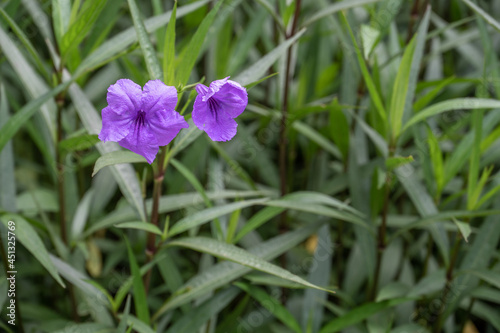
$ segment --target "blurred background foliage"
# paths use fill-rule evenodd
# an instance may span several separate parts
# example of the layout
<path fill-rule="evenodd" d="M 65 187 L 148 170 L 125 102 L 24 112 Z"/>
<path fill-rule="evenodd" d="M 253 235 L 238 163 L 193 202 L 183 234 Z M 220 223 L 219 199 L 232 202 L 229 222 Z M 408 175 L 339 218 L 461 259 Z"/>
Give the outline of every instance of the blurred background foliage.
<path fill-rule="evenodd" d="M 7 323 L 8 260 L 4 254 L 0 282 L 1 330 L 5 332 L 371 332 L 500 332 L 499 171 L 500 145 L 500 69 L 498 60 L 500 37 L 500 2 L 475 0 L 345 0 L 341 1 L 259 0 L 179 0 L 173 21 L 174 1 L 96 0 L 2 0 L 0 9 L 0 214 L 3 255 L 6 251 L 8 220 L 16 223 L 16 327 Z M 228 143 L 215 143 L 194 127 L 182 131 L 169 148 L 157 226 L 150 223 L 154 175 L 150 166 L 134 155 L 97 139 L 108 86 L 125 77 L 142 85 L 154 76 L 159 63 L 165 82 L 183 91 L 177 109 L 189 119 L 195 94 L 185 85 L 230 77 L 248 88 L 249 106 L 238 119 L 238 135 Z M 152 256 L 144 252 L 148 237 L 156 237 L 158 251 Z"/>

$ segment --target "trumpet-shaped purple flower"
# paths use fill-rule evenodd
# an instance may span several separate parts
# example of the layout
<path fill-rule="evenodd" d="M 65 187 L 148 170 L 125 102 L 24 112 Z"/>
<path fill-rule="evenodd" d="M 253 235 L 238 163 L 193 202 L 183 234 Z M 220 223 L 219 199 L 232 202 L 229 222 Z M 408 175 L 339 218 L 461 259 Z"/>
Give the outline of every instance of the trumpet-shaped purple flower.
<path fill-rule="evenodd" d="M 182 116 L 174 110 L 177 103 L 177 90 L 173 87 L 167 86 L 159 80 L 148 81 L 142 90 L 140 86 L 128 79 L 121 79 L 108 88 L 107 101 L 109 105 L 102 110 L 102 128 L 98 138 L 103 141 L 116 141 L 123 147 L 145 157 L 149 165 L 153 162 L 160 146 L 166 145 L 178 134 L 181 129 L 189 126 Z"/>
<path fill-rule="evenodd" d="M 221 80 L 217 80 L 212 82 L 209 87 L 199 83 L 196 87 L 198 95 L 195 101 L 192 113 L 192 117 L 193 121 L 198 128 L 206 132 L 213 141 L 227 141 L 233 138 L 236 133 L 237 124 L 234 119 L 242 113 L 247 106 L 248 100 L 246 89 L 236 82 L 229 80 L 228 77 Z"/>

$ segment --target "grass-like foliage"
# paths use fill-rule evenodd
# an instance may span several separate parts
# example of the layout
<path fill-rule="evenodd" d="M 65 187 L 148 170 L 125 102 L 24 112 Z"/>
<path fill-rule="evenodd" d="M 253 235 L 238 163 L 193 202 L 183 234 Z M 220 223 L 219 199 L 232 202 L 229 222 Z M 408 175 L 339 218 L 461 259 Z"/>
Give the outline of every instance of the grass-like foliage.
<path fill-rule="evenodd" d="M 106 0 L 2 0 L 0 6 L 0 332 L 234 333 L 332 333 L 500 332 L 500 47 L 500 6 L 498 1 L 474 0 L 427 1 L 381 0 Z"/>

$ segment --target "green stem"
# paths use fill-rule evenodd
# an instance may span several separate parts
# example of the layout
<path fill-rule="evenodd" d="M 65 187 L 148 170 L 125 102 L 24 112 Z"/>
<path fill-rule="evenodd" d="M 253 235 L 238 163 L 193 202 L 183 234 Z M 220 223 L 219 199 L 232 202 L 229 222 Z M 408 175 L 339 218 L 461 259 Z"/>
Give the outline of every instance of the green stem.
<path fill-rule="evenodd" d="M 60 151 L 59 145 L 63 138 L 62 117 L 62 112 L 65 101 L 65 92 L 62 92 L 56 96 L 57 112 L 57 120 L 56 155 L 58 191 L 59 215 L 60 231 L 62 240 L 67 247 L 68 245 L 68 239 L 66 217 L 65 200 L 64 171 L 63 156 Z M 79 322 L 79 318 L 77 310 L 77 304 L 73 286 L 69 283 L 67 288 L 71 306 L 72 317 L 75 322 Z M 62 78 L 60 74 L 60 83 Z"/>
<path fill-rule="evenodd" d="M 291 77 L 291 64 L 292 48 L 290 47 L 287 52 L 285 78 L 285 82 L 283 98 L 283 105 L 280 129 L 279 154 L 280 191 L 282 196 L 287 194 L 287 137 L 286 139 L 287 126 L 289 90 Z M 293 21 L 290 33 L 285 37 L 290 38 L 294 36 L 296 31 L 301 4 L 301 0 L 297 0 Z M 280 214 L 280 226 L 279 224 L 280 233 L 284 233 L 288 230 L 287 221 L 287 209 Z M 280 259 L 282 268 L 286 269 L 287 263 L 286 258 L 286 254 L 283 254 Z M 287 289 L 282 287 L 282 303 L 286 303 L 287 293 Z"/>
<path fill-rule="evenodd" d="M 461 237 L 457 233 L 454 246 L 451 253 L 451 260 L 446 272 L 446 285 L 441 298 L 441 306 L 436 323 L 433 330 L 434 333 L 440 333 L 445 320 L 445 318 L 443 315 L 449 291 L 450 291 L 453 278 L 453 272 L 456 261 L 460 249 L 461 241 Z"/>
<path fill-rule="evenodd" d="M 167 147 L 161 147 L 161 151 L 160 156 L 157 162 L 157 167 L 154 174 L 153 195 L 153 203 L 151 213 L 151 224 L 158 226 L 159 224 L 159 202 L 161 197 L 163 180 L 166 167 L 165 159 L 167 152 Z M 151 262 L 155 255 L 157 251 L 156 238 L 156 234 L 152 233 L 148 233 L 147 238 L 146 250 L 147 262 Z M 148 292 L 152 271 L 151 267 L 146 274 L 144 278 L 144 284 L 146 292 Z"/>
<path fill-rule="evenodd" d="M 372 286 L 369 299 L 374 300 L 377 292 L 383 254 L 386 247 L 386 238 L 387 222 L 387 218 L 389 202 L 390 188 L 389 179 L 387 179 L 385 185 L 385 189 L 384 204 L 382 214 L 382 220 L 378 230 L 377 253 L 375 270 L 373 286 Z"/>

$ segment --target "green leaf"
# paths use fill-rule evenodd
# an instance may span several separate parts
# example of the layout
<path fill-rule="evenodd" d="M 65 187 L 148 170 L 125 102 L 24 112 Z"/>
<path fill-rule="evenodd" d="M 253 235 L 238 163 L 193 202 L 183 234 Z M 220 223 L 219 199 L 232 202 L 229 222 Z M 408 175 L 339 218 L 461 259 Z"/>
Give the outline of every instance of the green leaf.
<path fill-rule="evenodd" d="M 168 152 L 166 156 L 165 160 L 168 161 L 178 153 L 188 146 L 198 138 L 203 132 L 198 129 L 193 123 L 192 119 L 189 119 L 188 124 L 189 124 L 189 128 L 182 129 L 176 137 L 173 144 L 172 148 Z"/>
<path fill-rule="evenodd" d="M 94 165 L 94 169 L 92 175 L 93 177 L 98 171 L 107 166 L 126 163 L 140 163 L 145 162 L 147 163 L 146 159 L 142 156 L 130 151 L 126 150 L 121 150 L 117 151 L 113 151 L 99 157 Z"/>
<path fill-rule="evenodd" d="M 363 46 L 363 54 L 365 59 L 369 59 L 370 55 L 372 52 L 377 43 L 380 38 L 380 31 L 374 27 L 370 26 L 371 25 L 362 24 L 360 30 L 362 46 Z"/>
<path fill-rule="evenodd" d="M 104 8 L 107 1 L 99 0 L 88 0 L 83 3 L 82 7 L 75 20 L 70 26 L 62 38 L 62 41 L 60 46 L 61 56 L 64 59 L 72 49 L 75 49 L 83 40 L 92 28 L 95 22 Z"/>
<path fill-rule="evenodd" d="M 432 6 L 428 5 L 422 19 L 418 29 L 414 38 L 416 39 L 415 45 L 415 49 L 412 56 L 411 67 L 409 75 L 407 92 L 404 107 L 403 122 L 405 122 L 411 117 L 412 113 L 412 107 L 414 99 L 421 66 L 422 60 L 425 50 L 425 46 L 428 36 L 427 34 L 429 25 L 429 21 L 431 16 L 431 7 Z M 394 12 L 395 16 L 398 12 Z"/>
<path fill-rule="evenodd" d="M 298 32 L 292 37 L 283 42 L 252 65 L 233 78 L 233 80 L 239 83 L 243 86 L 245 86 L 253 82 L 257 81 L 265 75 L 270 67 L 284 54 L 287 52 L 288 48 L 292 46 L 305 32 L 305 29 L 303 29 Z"/>
<path fill-rule="evenodd" d="M 331 230 L 329 224 L 325 224 L 318 230 L 317 234 L 308 240 L 315 240 L 314 249 L 314 253 L 311 261 L 319 265 L 311 265 L 308 270 L 307 280 L 312 283 L 318 285 L 327 285 L 331 282 L 334 247 L 332 243 Z M 328 292 L 307 288 L 304 293 L 301 323 L 308 323 L 312 332 L 318 332 L 323 321 L 325 308 L 324 304 L 328 297 Z"/>
<path fill-rule="evenodd" d="M 486 303 L 477 301 L 472 305 L 471 313 L 475 316 L 482 319 L 493 327 L 495 330 L 500 331 L 500 313 L 496 307 L 489 307 Z"/>
<path fill-rule="evenodd" d="M 388 171 L 391 171 L 395 169 L 408 163 L 410 163 L 414 161 L 413 156 L 411 155 L 407 157 L 400 156 L 392 157 L 386 159 L 385 164 Z"/>
<path fill-rule="evenodd" d="M 94 310 L 91 314 L 96 321 L 111 325 L 114 324 L 112 319 L 106 307 L 108 303 L 107 297 L 97 288 L 87 282 L 90 278 L 85 274 L 80 272 L 64 261 L 50 254 L 50 258 L 60 274 L 73 285 L 82 291 L 82 296 L 84 296 L 84 301 L 89 302 Z"/>
<path fill-rule="evenodd" d="M 382 287 L 377 296 L 376 301 L 377 302 L 403 297 L 408 293 L 409 289 L 409 287 L 405 284 L 400 282 L 394 281 Z"/>
<path fill-rule="evenodd" d="M 246 85 L 245 84 L 245 88 L 247 89 L 247 91 L 253 87 L 263 82 L 272 77 L 276 76 L 279 73 L 273 73 L 260 79 L 254 82 L 250 83 Z"/>
<path fill-rule="evenodd" d="M 483 269 L 479 270 L 470 270 L 462 271 L 455 273 L 458 275 L 466 274 L 470 274 L 474 275 L 478 277 L 482 280 L 499 289 L 500 289 L 500 275 L 498 271 L 486 270 L 487 269 Z"/>
<path fill-rule="evenodd" d="M 485 194 L 483 195 L 477 203 L 475 207 L 477 209 L 478 209 L 491 198 L 500 190 L 500 184 L 491 189 Z"/>
<path fill-rule="evenodd" d="M 477 204 L 482 191 L 488 179 L 490 174 L 493 169 L 493 166 L 484 169 L 480 179 L 478 180 L 480 181 L 473 182 L 476 184 L 472 187 L 471 185 L 470 193 L 468 190 L 467 205 L 467 209 L 472 210 L 476 209 L 478 206 Z M 473 169 L 472 166 L 468 169 Z M 469 174 L 473 172 L 469 171 Z M 478 163 L 479 165 L 479 161 L 477 161 Z"/>
<path fill-rule="evenodd" d="M 128 277 L 118 290 L 115 296 L 114 305 L 114 312 L 117 312 L 126 296 L 128 292 L 133 286 L 135 281 L 134 282 L 135 277 L 133 275 Z M 157 254 L 152 260 L 141 267 L 139 272 L 141 277 L 145 275 L 147 271 L 151 269 L 165 258 L 165 254 Z"/>
<path fill-rule="evenodd" d="M 216 264 L 205 271 L 187 281 L 180 290 L 163 304 L 153 317 L 154 320 L 167 311 L 171 310 L 184 304 L 198 297 L 200 297 L 230 282 L 251 271 L 251 269 L 242 265 L 226 261 Z M 289 249 L 297 245 L 318 229 L 322 223 L 315 223 L 313 222 L 299 229 L 281 235 L 264 242 L 258 244 L 248 250 L 252 254 L 259 257 L 263 260 L 272 260 Z"/>
<path fill-rule="evenodd" d="M 329 114 L 329 125 L 328 129 L 332 139 L 335 143 L 339 149 L 342 154 L 344 161 L 348 161 L 347 160 L 349 149 L 349 125 L 346 117 L 341 107 L 338 102 L 336 97 L 329 106 L 330 111 Z"/>
<path fill-rule="evenodd" d="M 210 238 L 202 237 L 191 237 L 189 238 L 183 238 L 174 240 L 168 243 L 168 246 L 177 246 L 189 248 L 194 250 L 213 255 L 222 259 L 225 259 L 251 268 L 257 270 L 286 279 L 311 288 L 333 292 L 323 288 L 312 284 L 296 275 L 282 268 L 272 264 L 252 253 L 230 244 L 220 242 Z"/>
<path fill-rule="evenodd" d="M 127 248 L 130 267 L 133 278 L 134 303 L 137 316 L 143 323 L 149 324 L 150 320 L 149 310 L 147 302 L 145 288 L 142 280 L 142 276 L 134 254 L 127 238 L 124 238 Z"/>
<path fill-rule="evenodd" d="M 500 22 L 497 21 L 481 8 L 468 0 L 461 0 L 489 24 L 499 32 L 500 32 Z"/>
<path fill-rule="evenodd" d="M 23 84 L 30 97 L 36 99 L 26 105 L 14 115 L 11 119 L 17 118 L 17 114 L 26 109 L 32 102 L 37 104 L 29 106 L 39 108 L 46 126 L 39 129 L 44 139 L 44 143 L 48 146 L 49 150 L 53 150 L 53 144 L 55 137 L 55 122 L 56 106 L 53 97 L 65 89 L 68 83 L 61 85 L 50 90 L 46 83 L 41 79 L 9 36 L 0 25 L 0 46 L 5 56 Z M 15 132 L 18 128 L 6 130 Z M 0 151 L 3 147 L 0 142 Z M 29 113 L 29 117 L 34 113 Z M 4 131 L 0 131 L 2 135 Z"/>
<path fill-rule="evenodd" d="M 175 41 L 176 33 L 175 31 L 176 19 L 177 1 L 175 1 L 171 17 L 168 24 L 166 29 L 165 36 L 163 55 L 163 62 L 164 80 L 165 84 L 170 85 L 175 85 Z"/>
<path fill-rule="evenodd" d="M 98 139 L 98 135 L 92 134 L 85 134 L 74 137 L 70 137 L 59 142 L 59 148 L 63 153 L 85 150 L 91 148 L 101 140 Z"/>
<path fill-rule="evenodd" d="M 2 222 L 8 230 L 5 232 L 9 232 L 4 237 L 13 237 L 21 243 L 51 275 L 58 283 L 61 287 L 65 288 L 65 285 L 60 276 L 56 268 L 50 259 L 49 254 L 37 232 L 33 228 L 24 218 L 18 215 L 10 214 L 2 215 Z M 9 221 L 13 221 L 15 230 L 11 230 L 9 227 Z"/>
<path fill-rule="evenodd" d="M 415 48 L 415 43 L 417 35 L 415 35 L 406 49 L 403 55 L 393 87 L 391 101 L 389 107 L 389 115 L 393 142 L 395 143 L 400 133 L 402 125 L 403 117 L 408 90 L 409 83 L 412 66 L 412 61 Z"/>
<path fill-rule="evenodd" d="M 105 42 L 91 54 L 86 58 L 82 62 L 74 73 L 74 76 L 78 77 L 84 73 L 109 61 L 122 52 L 123 52 L 131 45 L 138 40 L 137 34 L 134 27 L 131 27 L 109 39 Z M 172 12 L 170 11 L 161 15 L 149 18 L 144 21 L 145 28 L 148 33 L 152 33 L 159 28 L 165 25 L 169 22 Z M 178 8 L 176 15 L 177 18 L 182 17 L 196 10 L 210 1 L 208 0 L 201 0 Z"/>
<path fill-rule="evenodd" d="M 61 45 L 62 38 L 68 29 L 71 10 L 71 0 L 52 0 L 52 15 L 54 30 L 54 34 L 56 38 L 58 45 Z"/>
<path fill-rule="evenodd" d="M 152 80 L 161 80 L 163 76 L 160 64 L 156 55 L 156 52 L 150 40 L 148 35 L 135 0 L 128 0 L 130 11 L 133 19 L 135 30 L 136 30 L 140 46 L 143 53 L 146 65 L 149 75 Z"/>
<path fill-rule="evenodd" d="M 294 129 L 308 138 L 317 144 L 326 151 L 330 153 L 337 158 L 342 158 L 342 154 L 336 146 L 330 141 L 311 127 L 302 122 L 298 121 L 294 121 L 292 125 Z"/>
<path fill-rule="evenodd" d="M 183 51 L 180 56 L 181 60 L 178 66 L 176 78 L 178 84 L 185 85 L 188 81 L 195 64 L 203 45 L 203 42 L 215 18 L 218 11 L 222 4 L 223 4 L 224 0 L 219 0 L 217 3 L 207 16 L 203 20 L 194 35 L 192 36 L 188 45 Z"/>
<path fill-rule="evenodd" d="M 434 173 L 434 177 L 436 184 L 436 198 L 440 198 L 442 190 L 443 190 L 445 183 L 442 153 L 437 139 L 434 135 L 433 131 L 429 128 L 427 129 L 428 137 L 428 142 L 430 155 Z"/>
<path fill-rule="evenodd" d="M 152 329 L 149 325 L 144 323 L 144 322 L 132 315 L 128 315 L 126 319 L 130 329 L 131 328 L 134 329 L 130 332 L 145 333 L 156 333 L 156 331 Z"/>
<path fill-rule="evenodd" d="M 91 187 L 84 195 L 78 204 L 71 223 L 71 235 L 72 239 L 78 239 L 84 229 L 87 222 L 91 207 L 91 204 L 94 197 L 94 191 Z"/>
<path fill-rule="evenodd" d="M 411 164 L 407 164 L 400 167 L 395 170 L 397 176 L 418 212 L 423 218 L 438 214 L 438 210 L 431 197 L 423 185 L 418 179 L 414 169 Z M 434 224 L 429 225 L 429 230 L 443 258 L 443 259 L 447 266 L 449 262 L 449 240 L 446 233 L 441 224 L 434 223 Z"/>
<path fill-rule="evenodd" d="M 362 74 L 367 88 L 373 103 L 374 104 L 380 118 L 384 123 L 385 127 L 387 122 L 387 117 L 385 108 L 376 86 L 369 72 L 369 71 L 359 47 L 357 43 L 353 32 L 344 14 L 342 13 L 341 17 L 344 25 L 347 29 L 351 38 Z"/>
<path fill-rule="evenodd" d="M 377 2 L 382 0 L 345 0 L 343 1 L 334 3 L 325 8 L 322 9 L 315 14 L 304 22 L 302 26 L 307 26 L 325 17 L 327 17 L 337 12 L 351 8 L 365 5 Z"/>
<path fill-rule="evenodd" d="M 130 313 L 130 296 L 128 296 L 126 300 L 125 307 L 123 314 L 121 315 L 120 322 L 117 328 L 116 333 L 128 333 L 126 332 L 128 317 Z"/>
<path fill-rule="evenodd" d="M 223 310 L 235 299 L 239 292 L 238 288 L 232 287 L 221 291 L 212 296 L 206 301 L 197 307 L 187 313 L 182 317 L 176 320 L 174 324 L 169 329 L 166 333 L 187 333 L 198 332 L 203 324 L 204 324 Z"/>
<path fill-rule="evenodd" d="M 402 133 L 408 129 L 411 126 L 419 122 L 424 120 L 429 117 L 448 111 L 454 110 L 473 109 L 493 109 L 500 108 L 500 101 L 495 100 L 491 99 L 469 98 L 458 98 L 454 99 L 451 99 L 438 103 L 426 108 L 415 115 L 405 124 L 401 132 Z"/>
<path fill-rule="evenodd" d="M 464 210 L 458 210 L 456 211 L 448 211 L 442 212 L 427 216 L 410 223 L 399 229 L 391 236 L 391 240 L 397 237 L 403 233 L 411 230 L 417 228 L 421 228 L 430 226 L 435 223 L 440 221 L 444 221 L 457 218 L 470 218 L 486 216 L 500 214 L 500 210 L 484 210 L 480 211 L 478 210 L 474 211 Z"/>
<path fill-rule="evenodd" d="M 237 243 L 240 239 L 253 230 L 257 228 L 279 214 L 285 210 L 285 208 L 277 207 L 266 207 L 250 218 L 240 230 L 235 237 L 233 243 Z"/>
<path fill-rule="evenodd" d="M 302 329 L 297 321 L 287 308 L 281 305 L 280 301 L 270 295 L 262 289 L 258 287 L 249 284 L 238 282 L 234 284 L 241 289 L 247 292 L 248 295 L 257 300 L 260 304 L 294 332 L 301 333 Z"/>
<path fill-rule="evenodd" d="M 194 188 L 202 197 L 207 207 L 213 207 L 212 203 L 206 194 L 206 193 L 202 185 L 193 173 L 185 166 L 180 162 L 175 159 L 171 159 L 170 162 L 189 182 Z"/>
<path fill-rule="evenodd" d="M 185 217 L 180 220 L 176 223 L 171 228 L 169 232 L 169 236 L 173 236 L 210 221 L 216 218 L 234 211 L 255 205 L 259 204 L 263 204 L 267 199 L 255 199 L 253 200 L 241 201 L 219 206 L 217 206 L 205 209 Z"/>
<path fill-rule="evenodd" d="M 47 79 L 50 77 L 38 53 L 24 32 L 8 14 L 0 7 L 0 13 L 6 22 L 19 39 L 24 46 L 35 61 L 39 70 L 45 77 Z"/>
<path fill-rule="evenodd" d="M 343 329 L 358 323 L 375 314 L 386 309 L 411 300 L 410 298 L 397 298 L 394 299 L 378 302 L 367 303 L 355 308 L 351 310 L 346 314 L 338 318 L 336 318 L 327 323 L 320 331 L 320 333 L 337 332 L 341 331 Z"/>
<path fill-rule="evenodd" d="M 10 212 L 16 212 L 16 190 L 15 167 L 15 161 L 12 146 L 12 142 L 8 141 L 5 145 L 3 149 L 0 149 L 0 182 L 2 185 L 2 189 L 0 192 L 0 207 Z M 8 102 L 4 84 L 0 82 L 0 130 L 10 118 Z"/>
<path fill-rule="evenodd" d="M 253 15 L 248 18 L 250 20 L 247 25 L 247 28 L 242 31 L 241 36 L 239 36 L 232 49 L 233 51 L 229 60 L 227 71 L 229 73 L 235 73 L 245 62 L 251 49 L 256 45 L 257 41 L 262 36 L 262 31 L 265 27 L 264 23 L 270 13 L 274 14 L 276 16 L 274 9 L 270 6 L 271 8 L 269 14 L 266 9 L 261 6 Z M 257 0 L 262 6 L 265 0 Z"/>
<path fill-rule="evenodd" d="M 172 195 L 164 196 L 160 198 L 159 213 L 162 214 L 193 206 L 198 205 L 203 203 L 203 198 L 197 193 L 184 193 Z M 131 221 L 137 218 L 137 216 L 132 207 L 122 207 L 122 208 L 102 218 L 95 223 L 83 233 L 82 237 L 87 237 L 97 231 L 114 225 L 121 222 Z M 258 196 L 263 196 L 273 194 L 267 191 L 244 191 L 224 190 L 226 191 L 207 192 L 207 195 L 210 200 L 225 199 L 239 199 Z M 149 212 L 152 206 L 152 199 L 148 199 L 146 202 L 146 208 Z"/>
<path fill-rule="evenodd" d="M 119 224 L 113 225 L 118 228 L 129 229 L 133 229 L 142 230 L 162 236 L 162 231 L 156 226 L 150 223 L 142 221 L 134 221 L 130 222 L 124 222 Z"/>
<path fill-rule="evenodd" d="M 269 206 L 286 208 L 287 209 L 310 213 L 342 220 L 356 224 L 368 229 L 370 232 L 374 232 L 371 228 L 364 220 L 359 217 L 349 213 L 340 210 L 334 209 L 321 205 L 310 203 L 305 202 L 289 200 L 271 200 L 264 203 L 265 205 Z"/>
<path fill-rule="evenodd" d="M 474 140 L 470 158 L 469 169 L 467 183 L 467 209 L 471 210 L 475 208 L 480 195 L 492 169 L 486 168 L 483 172 L 481 178 L 478 182 L 480 160 L 481 156 L 481 152 L 480 148 L 483 135 L 483 130 L 482 126 L 483 122 L 483 110 L 474 110 L 472 113 L 472 118 L 471 125 L 474 135 Z"/>
<path fill-rule="evenodd" d="M 490 216 L 485 219 L 477 233 L 471 238 L 471 242 L 467 247 L 466 253 L 459 266 L 459 271 L 480 271 L 487 270 L 496 251 L 497 245 L 500 238 L 500 227 L 497 216 Z M 455 311 L 465 296 L 469 295 L 472 289 L 479 284 L 478 278 L 471 274 L 457 276 L 454 280 L 453 296 L 449 301 L 442 318 L 447 318 L 450 314 Z"/>
<path fill-rule="evenodd" d="M 470 224 L 465 222 L 460 221 L 455 218 L 453 218 L 454 223 L 455 223 L 463 237 L 466 242 L 468 242 L 468 238 L 470 235 L 472 231 L 471 232 Z"/>
<path fill-rule="evenodd" d="M 452 76 L 445 79 L 441 80 L 439 84 L 427 93 L 415 101 L 414 105 L 413 106 L 414 109 L 417 113 L 429 104 L 443 89 L 455 81 L 457 79 L 453 76 Z"/>

